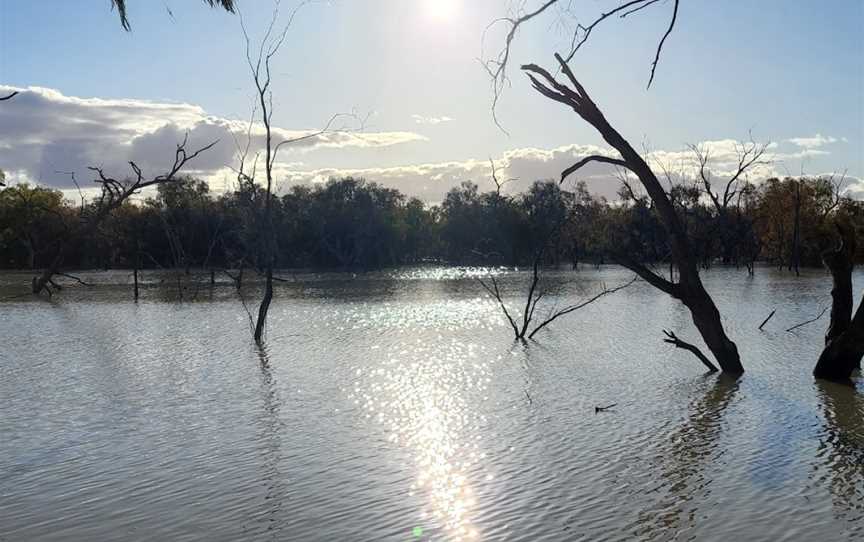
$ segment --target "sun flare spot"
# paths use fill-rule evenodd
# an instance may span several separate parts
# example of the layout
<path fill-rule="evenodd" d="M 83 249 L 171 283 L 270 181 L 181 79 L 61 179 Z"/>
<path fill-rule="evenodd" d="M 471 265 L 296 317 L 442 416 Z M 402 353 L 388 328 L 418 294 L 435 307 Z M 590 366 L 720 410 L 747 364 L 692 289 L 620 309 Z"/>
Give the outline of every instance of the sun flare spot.
<path fill-rule="evenodd" d="M 461 10 L 462 0 L 424 0 L 424 11 L 427 18 L 437 22 L 446 22 L 451 21 L 456 18 Z"/>

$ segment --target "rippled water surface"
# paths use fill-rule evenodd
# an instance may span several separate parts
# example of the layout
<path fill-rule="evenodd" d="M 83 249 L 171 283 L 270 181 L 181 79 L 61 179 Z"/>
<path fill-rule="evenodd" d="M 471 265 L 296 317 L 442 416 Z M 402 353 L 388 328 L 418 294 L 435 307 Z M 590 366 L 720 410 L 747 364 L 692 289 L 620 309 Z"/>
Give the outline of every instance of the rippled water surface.
<path fill-rule="evenodd" d="M 473 277 L 473 269 L 413 268 L 366 274 L 294 274 L 277 286 L 265 351 L 254 348 L 245 307 L 230 285 L 186 285 L 181 300 L 172 277 L 148 274 L 140 303 L 133 304 L 126 272 L 94 273 L 84 276 L 99 286 L 71 286 L 49 301 L 16 296 L 29 279 L 25 274 L 0 275 L 0 476 L 0 540 L 340 540 L 363 541 L 460 540 L 864 540 L 864 390 L 814 382 L 811 375 L 828 317 L 790 333 L 785 328 L 816 316 L 829 301 L 830 279 L 816 270 L 799 278 L 763 268 L 751 279 L 744 272 L 718 268 L 705 276 L 748 371 L 738 382 L 704 374 L 693 356 L 661 342 L 664 327 L 691 341 L 697 338 L 684 307 L 641 282 L 554 323 L 528 344 L 514 343 L 509 326 Z M 550 273 L 546 307 L 562 306 L 628 280 L 630 274 L 615 267 Z M 507 270 L 499 278 L 515 310 L 528 275 Z M 761 333 L 755 328 L 774 308 L 778 312 Z M 252 285 L 243 294 L 254 310 L 256 294 Z M 614 404 L 609 412 L 595 413 L 595 406 Z"/>

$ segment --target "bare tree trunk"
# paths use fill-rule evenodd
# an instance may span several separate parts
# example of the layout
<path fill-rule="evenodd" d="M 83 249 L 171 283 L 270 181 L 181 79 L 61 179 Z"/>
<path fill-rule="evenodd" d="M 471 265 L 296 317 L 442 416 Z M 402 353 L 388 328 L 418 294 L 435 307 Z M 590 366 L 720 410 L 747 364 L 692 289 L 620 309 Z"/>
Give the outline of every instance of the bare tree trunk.
<path fill-rule="evenodd" d="M 864 302 L 861 303 L 853 318 L 853 294 L 852 277 L 853 261 L 856 245 L 855 233 L 851 228 L 839 225 L 841 240 L 838 247 L 823 254 L 823 261 L 832 274 L 833 286 L 831 293 L 832 297 L 831 320 L 825 338 L 825 346 L 812 373 L 817 377 L 831 380 L 848 380 L 855 369 L 860 367 L 861 360 L 864 355 Z"/>
<path fill-rule="evenodd" d="M 267 267 L 266 274 L 265 289 L 263 298 L 259 307 L 258 315 L 254 335 L 254 340 L 259 343 L 262 341 L 267 315 L 273 295 L 272 265 Z"/>
<path fill-rule="evenodd" d="M 139 283 L 138 278 L 140 263 L 140 251 L 136 250 L 135 263 L 133 274 L 134 280 L 134 300 L 137 302 L 139 298 Z"/>

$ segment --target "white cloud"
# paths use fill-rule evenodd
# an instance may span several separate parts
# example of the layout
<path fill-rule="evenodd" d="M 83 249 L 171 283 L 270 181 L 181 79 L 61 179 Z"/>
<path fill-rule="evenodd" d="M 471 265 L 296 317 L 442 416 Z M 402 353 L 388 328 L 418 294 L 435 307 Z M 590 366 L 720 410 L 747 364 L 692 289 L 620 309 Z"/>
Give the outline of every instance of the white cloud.
<path fill-rule="evenodd" d="M 377 168 L 339 168 L 301 169 L 285 165 L 277 167 L 276 176 L 284 182 L 279 186 L 283 191 L 295 184 L 312 184 L 326 182 L 329 178 L 346 176 L 361 177 L 401 191 L 406 194 L 433 203 L 442 201 L 446 192 L 463 181 L 470 180 L 479 185 L 481 191 L 494 190 L 495 186 L 491 179 L 491 167 L 488 159 L 426 163 Z M 558 180 L 562 171 L 584 157 L 594 154 L 616 156 L 612 149 L 598 146 L 573 144 L 550 149 L 522 148 L 507 150 L 494 160 L 499 179 L 515 179 L 504 187 L 504 191 L 511 194 L 523 191 L 536 180 L 551 179 Z M 670 171 L 676 183 L 685 177 L 693 178 L 698 172 L 699 164 L 691 150 L 684 149 L 674 151 L 654 150 L 644 154 L 646 160 L 662 180 L 663 167 Z M 615 167 L 592 161 L 569 178 L 564 186 L 583 180 L 592 193 L 614 200 L 621 185 Z M 745 143 L 731 139 L 700 142 L 699 146 L 710 152 L 711 173 L 719 182 L 737 172 L 738 152 Z M 754 165 L 746 177 L 755 183 L 771 177 L 785 175 L 784 163 L 791 155 L 776 153 L 777 144 L 769 144 L 763 162 Z M 234 175 L 226 169 L 213 178 L 214 184 L 229 187 Z M 864 187 L 859 191 L 850 187 L 850 194 L 864 194 Z"/>
<path fill-rule="evenodd" d="M 792 144 L 805 149 L 815 149 L 841 141 L 846 141 L 845 137 L 840 139 L 829 136 L 824 136 L 818 133 L 814 136 L 810 137 L 800 137 L 787 139 L 787 141 Z"/>
<path fill-rule="evenodd" d="M 430 125 L 437 125 L 443 123 L 450 122 L 454 120 L 453 118 L 446 116 L 425 116 L 417 114 L 414 114 L 410 116 L 417 124 Z"/>
<path fill-rule="evenodd" d="M 0 106 L 0 167 L 10 172 L 10 181 L 35 180 L 58 187 L 70 188 L 71 180 L 57 171 L 76 171 L 80 182 L 86 175 L 88 166 L 100 166 L 117 176 L 129 173 L 128 161 L 133 160 L 147 172 L 162 173 L 173 161 L 175 145 L 188 133 L 189 149 L 219 140 L 216 146 L 195 160 L 196 171 L 212 172 L 232 164 L 236 154 L 235 138 L 245 142 L 249 123 L 209 115 L 199 106 L 181 103 L 162 103 L 143 100 L 69 97 L 56 90 L 38 87 L 23 89 L 0 86 L 0 92 L 19 91 L 18 96 Z M 293 152 L 327 148 L 354 149 L 378 148 L 425 140 L 424 136 L 408 131 L 378 132 L 367 133 L 338 130 L 317 134 L 315 130 L 293 130 L 275 127 L 274 134 L 275 143 L 303 136 L 312 136 L 288 147 L 282 156 L 287 159 Z M 264 126 L 256 124 L 252 126 L 250 152 L 254 153 L 264 145 Z"/>

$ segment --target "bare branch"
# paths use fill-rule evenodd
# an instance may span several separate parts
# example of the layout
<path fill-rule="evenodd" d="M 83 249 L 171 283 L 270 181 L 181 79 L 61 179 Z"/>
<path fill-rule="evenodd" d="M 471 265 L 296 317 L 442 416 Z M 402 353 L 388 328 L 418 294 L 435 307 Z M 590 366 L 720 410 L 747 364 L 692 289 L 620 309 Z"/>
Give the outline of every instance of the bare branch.
<path fill-rule="evenodd" d="M 14 91 L 6 96 L 0 97 L 0 101 L 6 101 L 11 99 L 20 93 L 18 92 L 20 91 Z"/>
<path fill-rule="evenodd" d="M 563 183 L 568 176 L 591 162 L 599 162 L 613 165 L 629 169 L 627 163 L 622 160 L 600 155 L 590 155 L 580 160 L 576 163 L 566 169 L 561 173 L 561 177 L 559 183 Z"/>
<path fill-rule="evenodd" d="M 629 15 L 647 7 L 657 2 L 659 0 L 631 0 L 606 13 L 603 13 L 587 26 L 578 24 L 573 36 L 571 43 L 571 48 L 566 58 L 566 63 L 570 61 L 582 46 L 587 41 L 595 27 L 613 15 L 620 14 L 620 18 L 624 18 Z M 582 38 L 578 37 L 581 30 Z"/>
<path fill-rule="evenodd" d="M 529 339 L 533 337 L 536 333 L 560 317 L 581 309 L 593 303 L 603 297 L 612 294 L 630 286 L 639 279 L 635 275 L 631 280 L 624 284 L 611 289 L 604 287 L 602 291 L 588 299 L 577 304 L 571 305 L 563 309 L 557 311 L 536 327 L 529 335 Z"/>
<path fill-rule="evenodd" d="M 718 369 L 711 360 L 704 355 L 699 348 L 678 338 L 672 331 L 663 330 L 663 332 L 667 337 L 664 342 L 672 344 L 677 348 L 680 348 L 691 352 L 705 365 L 709 372 L 718 372 Z"/>
<path fill-rule="evenodd" d="M 84 286 L 93 286 L 93 285 L 84 281 L 78 277 L 67 273 L 58 272 L 54 274 L 57 276 L 62 276 L 71 279 Z"/>
<path fill-rule="evenodd" d="M 789 332 L 817 321 L 827 312 L 830 307 L 826 306 L 816 317 L 805 321 L 795 325 L 785 330 L 785 331 Z"/>
<path fill-rule="evenodd" d="M 509 178 L 506 180 L 502 181 L 498 178 L 497 173 L 497 169 L 493 159 L 490 157 L 489 159 L 491 171 L 491 176 L 494 183 L 496 187 L 496 193 L 500 198 L 502 188 L 507 184 L 514 181 L 519 180 L 516 178 Z"/>
<path fill-rule="evenodd" d="M 481 285 L 498 303 L 504 314 L 511 326 L 516 337 L 519 338 L 519 330 L 514 320 L 511 316 L 507 307 L 503 301 L 496 279 L 494 277 L 490 277 L 492 286 L 491 287 L 479 277 L 477 280 Z"/>
<path fill-rule="evenodd" d="M 677 17 L 679 5 L 679 0 L 675 0 L 674 2 L 672 18 L 668 27 L 657 47 L 654 59 L 651 66 L 651 70 L 649 80 L 646 88 L 650 88 L 655 76 L 656 67 L 659 61 L 662 50 L 666 40 L 673 30 Z"/>
<path fill-rule="evenodd" d="M 490 28 L 498 23 L 508 23 L 510 27 L 505 39 L 505 45 L 494 60 L 480 61 L 492 79 L 493 99 L 491 110 L 495 124 L 502 130 L 506 132 L 497 118 L 497 104 L 504 87 L 508 81 L 507 72 L 506 72 L 511 52 L 512 43 L 520 26 L 530 20 L 546 11 L 550 7 L 559 1 L 557 0 L 546 0 L 538 9 L 515 18 L 499 18 L 491 22 L 484 31 L 481 41 L 485 41 L 486 34 Z"/>

